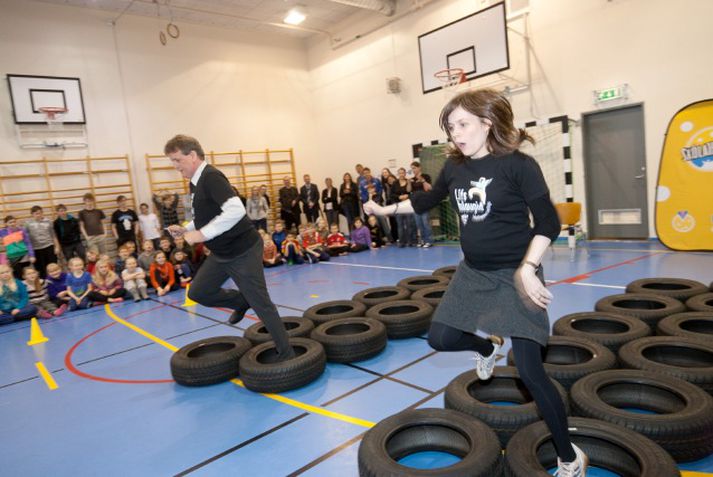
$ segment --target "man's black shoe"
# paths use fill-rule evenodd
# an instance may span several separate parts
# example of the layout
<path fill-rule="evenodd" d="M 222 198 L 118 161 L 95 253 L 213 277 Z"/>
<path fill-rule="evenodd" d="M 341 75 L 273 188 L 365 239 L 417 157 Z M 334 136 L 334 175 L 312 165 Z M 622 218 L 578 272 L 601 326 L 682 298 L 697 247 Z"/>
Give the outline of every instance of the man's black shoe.
<path fill-rule="evenodd" d="M 250 307 L 251 306 L 247 305 L 246 306 L 235 309 L 227 321 L 231 324 L 235 324 L 239 322 L 243 319 L 245 314 Z"/>

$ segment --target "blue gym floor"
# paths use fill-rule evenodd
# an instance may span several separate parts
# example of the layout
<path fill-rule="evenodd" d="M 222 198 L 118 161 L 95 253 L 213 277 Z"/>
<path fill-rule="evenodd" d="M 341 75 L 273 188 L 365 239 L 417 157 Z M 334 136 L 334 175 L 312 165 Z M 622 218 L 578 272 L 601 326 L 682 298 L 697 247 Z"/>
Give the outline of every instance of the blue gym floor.
<path fill-rule="evenodd" d="M 408 407 L 443 407 L 443 389 L 452 378 L 473 367 L 468 353 L 436 353 L 420 338 L 391 341 L 381 356 L 351 365 L 329 364 L 321 379 L 301 389 L 274 396 L 255 394 L 232 382 L 201 388 L 184 388 L 172 382 L 169 370 L 170 346 L 179 347 L 202 338 L 220 335 L 239 335 L 256 320 L 249 316 L 236 326 L 226 325 L 227 312 L 200 306 L 183 307 L 184 293 L 180 290 L 161 299 L 113 305 L 109 313 L 103 306 L 39 323 L 49 342 L 29 347 L 29 322 L 0 327 L 1 366 L 0 371 L 0 419 L 3 444 L 0 448 L 0 476 L 165 476 L 176 475 L 323 476 L 356 477 L 358 443 L 369 422 L 376 422 Z M 549 310 L 552 321 L 567 313 L 591 310 L 599 297 L 623 292 L 625 284 L 637 278 L 660 276 L 688 278 L 708 283 L 713 279 L 713 254 L 673 252 L 654 242 L 593 242 L 571 262 L 568 249 L 558 246 L 544 257 L 545 272 L 555 299 Z M 462 255 L 458 246 L 442 245 L 427 249 L 392 247 L 333 259 L 328 263 L 266 269 L 269 291 L 282 316 L 301 315 L 306 308 L 324 301 L 349 298 L 361 289 L 394 284 L 401 279 L 457 263 Z M 713 475 L 713 455 L 701 461 L 680 466 L 688 476 Z M 409 466 L 443 465 L 447 461 L 435 454 L 411 457 Z M 58 387 L 52 391 L 34 363 L 44 363 Z M 303 405 L 317 406 L 335 415 L 313 413 Z M 614 475 L 594 469 L 589 476 Z"/>

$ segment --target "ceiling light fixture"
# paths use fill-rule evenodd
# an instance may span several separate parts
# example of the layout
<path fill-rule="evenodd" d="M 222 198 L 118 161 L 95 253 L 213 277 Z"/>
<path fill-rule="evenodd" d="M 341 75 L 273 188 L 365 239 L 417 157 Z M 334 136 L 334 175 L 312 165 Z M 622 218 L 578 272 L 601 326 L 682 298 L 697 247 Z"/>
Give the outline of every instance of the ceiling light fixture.
<path fill-rule="evenodd" d="M 284 23 L 291 25 L 298 25 L 302 23 L 306 19 L 306 15 L 303 10 L 298 8 L 294 8 L 289 11 L 287 15 L 283 20 Z"/>

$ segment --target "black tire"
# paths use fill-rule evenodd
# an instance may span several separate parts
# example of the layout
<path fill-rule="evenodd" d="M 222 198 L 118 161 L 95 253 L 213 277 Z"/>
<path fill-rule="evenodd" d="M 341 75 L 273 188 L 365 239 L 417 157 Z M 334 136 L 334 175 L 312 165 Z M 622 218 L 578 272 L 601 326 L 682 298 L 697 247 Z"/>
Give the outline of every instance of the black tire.
<path fill-rule="evenodd" d="M 316 341 L 306 338 L 291 338 L 290 343 L 297 354 L 295 358 L 285 361 L 277 361 L 277 354 L 274 343 L 270 341 L 254 347 L 244 354 L 239 363 L 240 376 L 246 388 L 256 392 L 267 393 L 277 393 L 299 388 L 317 379 L 324 371 L 326 364 L 326 356 L 323 346 Z"/>
<path fill-rule="evenodd" d="M 332 319 L 336 319 L 357 316 L 364 316 L 367 308 L 363 303 L 352 300 L 336 300 L 318 304 L 309 308 L 303 313 L 303 317 L 311 320 L 316 326 Z"/>
<path fill-rule="evenodd" d="M 681 477 L 675 462 L 658 444 L 639 434 L 622 427 L 602 421 L 584 418 L 568 418 L 571 440 L 588 455 L 590 466 L 607 469 L 622 477 Z M 551 438 L 551 434 L 544 421 L 538 421 L 518 431 L 509 442 L 505 455 L 506 467 L 506 475 L 514 477 L 552 477 L 546 470 L 557 466 L 557 457 Z"/>
<path fill-rule="evenodd" d="M 432 272 L 432 275 L 437 276 L 444 276 L 450 279 L 452 278 L 455 273 L 457 269 L 457 265 L 452 265 L 454 266 L 448 266 L 442 267 L 437 269 Z"/>
<path fill-rule="evenodd" d="M 602 371 L 583 377 L 572 387 L 570 395 L 574 412 L 579 416 L 602 420 L 625 427 L 646 436 L 663 447 L 678 462 L 686 462 L 701 459 L 713 453 L 713 398 L 700 388 L 683 380 L 658 373 L 631 369 Z M 627 409 L 643 409 L 656 414 L 633 412 Z"/>
<path fill-rule="evenodd" d="M 622 367 L 658 372 L 676 377 L 697 385 L 709 393 L 713 395 L 713 344 L 692 338 L 673 336 L 655 336 L 638 339 L 623 346 L 619 351 L 619 357 Z"/>
<path fill-rule="evenodd" d="M 637 318 L 620 314 L 600 312 L 584 312 L 565 315 L 556 321 L 553 326 L 553 334 L 561 336 L 573 336 L 597 342 L 605 346 L 614 353 L 624 344 L 635 339 L 651 335 L 651 328 Z"/>
<path fill-rule="evenodd" d="M 459 411 L 479 419 L 493 429 L 498 437 L 501 447 L 505 448 L 508 442 L 515 432 L 529 424 L 541 419 L 538 409 L 529 392 L 522 382 L 516 368 L 510 366 L 494 367 L 493 375 L 489 380 L 483 381 L 478 378 L 475 370 L 468 371 L 461 374 L 449 383 L 445 390 L 445 408 Z M 553 380 L 555 386 L 566 408 L 569 412 L 569 406 L 566 392 L 560 384 Z M 518 405 L 505 405 L 489 404 L 495 402 L 514 402 Z"/>
<path fill-rule="evenodd" d="M 291 316 L 281 318 L 286 331 L 290 338 L 297 337 L 308 337 L 315 326 L 312 321 L 303 317 Z M 256 323 L 245 330 L 244 337 L 250 340 L 253 345 L 257 345 L 272 340 L 271 336 L 263 323 Z"/>
<path fill-rule="evenodd" d="M 689 310 L 696 311 L 713 312 L 713 292 L 711 293 L 706 293 L 698 295 L 688 299 L 685 304 Z"/>
<path fill-rule="evenodd" d="M 428 476 L 451 477 L 492 477 L 501 475 L 501 451 L 495 434 L 483 423 L 471 417 L 452 410 L 428 408 L 424 409 L 407 410 L 388 417 L 366 432 L 359 446 L 358 454 L 359 476 L 364 477 L 411 477 Z M 423 451 L 437 451 L 446 452 L 457 456 L 462 459 L 451 466 L 435 469 L 417 469 L 399 464 L 398 460 L 406 456 Z"/>
<path fill-rule="evenodd" d="M 713 312 L 685 312 L 666 317 L 657 323 L 657 334 L 668 336 L 681 336 L 713 342 Z"/>
<path fill-rule="evenodd" d="M 549 376 L 557 381 L 568 391 L 576 381 L 582 377 L 595 372 L 610 369 L 616 367 L 616 356 L 609 349 L 598 343 L 580 338 L 568 336 L 551 336 L 544 351 L 544 369 Z M 508 365 L 515 365 L 512 349 L 508 354 Z"/>
<path fill-rule="evenodd" d="M 622 314 L 636 317 L 642 320 L 653 330 L 659 320 L 669 315 L 686 311 L 685 306 L 678 300 L 669 297 L 651 294 L 642 294 L 627 293 L 603 297 L 595 304 L 595 310 L 603 312 Z"/>
<path fill-rule="evenodd" d="M 428 303 L 435 309 L 439 305 L 443 295 L 448 287 L 448 285 L 437 285 L 431 287 L 423 288 L 415 292 L 411 296 L 411 300 L 417 300 L 424 301 Z"/>
<path fill-rule="evenodd" d="M 241 357 L 249 350 L 252 345 L 246 338 L 234 336 L 220 336 L 197 341 L 184 346 L 174 353 L 170 360 L 170 367 L 172 376 L 177 383 L 186 386 L 203 386 L 227 381 L 238 376 L 239 372 L 238 364 Z"/>
<path fill-rule="evenodd" d="M 386 302 L 409 299 L 411 291 L 405 288 L 396 286 L 386 286 L 384 287 L 376 287 L 363 290 L 353 296 L 351 299 L 362 303 L 368 307 L 374 306 Z"/>
<path fill-rule="evenodd" d="M 387 333 L 389 339 L 398 339 L 419 336 L 428 331 L 433 310 L 433 307 L 424 301 L 407 300 L 396 301 L 381 304 L 370 308 L 366 315 L 367 317 L 376 319 L 383 323 L 386 327 Z"/>
<path fill-rule="evenodd" d="M 379 321 L 371 318 L 357 317 L 353 317 L 327 321 L 320 325 L 311 332 L 311 339 L 320 342 L 325 350 L 327 361 L 333 362 L 346 363 L 364 360 L 379 354 L 384 350 L 387 344 L 387 336 L 386 327 Z"/>
<path fill-rule="evenodd" d="M 709 289 L 702 283 L 694 280 L 675 278 L 646 278 L 633 281 L 626 286 L 626 293 L 645 293 L 671 297 L 680 301 L 685 302 L 687 299 L 700 294 L 706 293 Z"/>
<path fill-rule="evenodd" d="M 420 289 L 438 285 L 447 285 L 450 280 L 448 277 L 441 275 L 420 275 L 410 277 L 400 280 L 397 284 L 397 286 L 409 289 L 412 293 Z"/>

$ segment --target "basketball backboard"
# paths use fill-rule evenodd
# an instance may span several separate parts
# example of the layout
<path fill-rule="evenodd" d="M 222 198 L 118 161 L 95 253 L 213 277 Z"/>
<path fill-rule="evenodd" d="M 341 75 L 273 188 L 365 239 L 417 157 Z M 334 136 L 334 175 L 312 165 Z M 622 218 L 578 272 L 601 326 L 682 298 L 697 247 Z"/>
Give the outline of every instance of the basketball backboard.
<path fill-rule="evenodd" d="M 424 94 L 442 89 L 443 84 L 433 75 L 439 71 L 455 68 L 462 68 L 468 81 L 470 80 L 509 69 L 508 38 L 507 40 L 505 3 L 501 2 L 418 36 L 422 83 L 422 89 Z"/>

